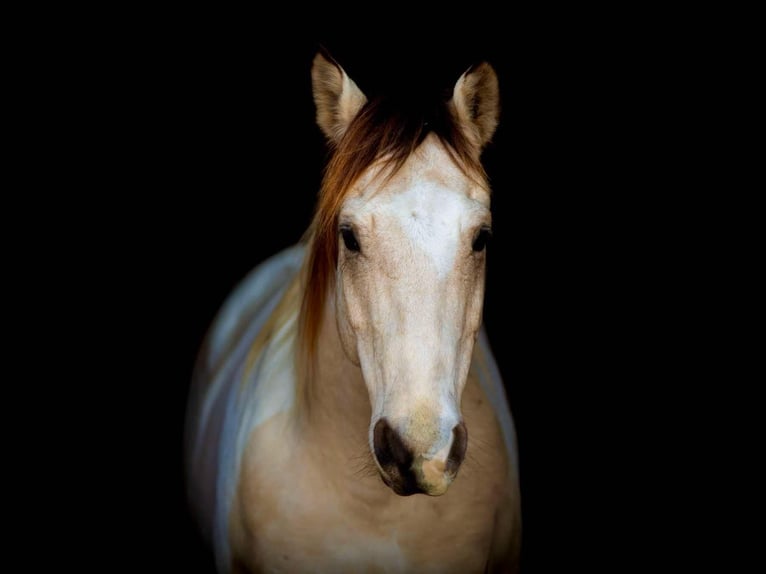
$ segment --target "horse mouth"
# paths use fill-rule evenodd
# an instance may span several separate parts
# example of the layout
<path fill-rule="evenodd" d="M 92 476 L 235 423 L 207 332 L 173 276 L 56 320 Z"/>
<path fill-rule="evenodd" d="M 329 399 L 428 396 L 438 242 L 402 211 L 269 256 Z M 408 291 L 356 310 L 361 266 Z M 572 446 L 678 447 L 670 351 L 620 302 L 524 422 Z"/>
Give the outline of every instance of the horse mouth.
<path fill-rule="evenodd" d="M 446 472 L 440 480 L 425 480 L 421 473 L 416 472 L 412 469 L 402 472 L 398 467 L 390 468 L 383 467 L 379 472 L 383 483 L 399 496 L 410 496 L 416 494 L 422 494 L 430 496 L 440 496 L 446 493 L 450 485 L 455 477 L 455 473 Z"/>
<path fill-rule="evenodd" d="M 385 472 L 381 472 L 380 475 L 383 482 L 389 488 L 396 494 L 400 496 L 409 496 L 420 493 L 426 493 L 417 485 L 413 475 L 411 479 L 400 480 L 392 480 Z M 397 475 L 399 474 L 397 469 Z"/>

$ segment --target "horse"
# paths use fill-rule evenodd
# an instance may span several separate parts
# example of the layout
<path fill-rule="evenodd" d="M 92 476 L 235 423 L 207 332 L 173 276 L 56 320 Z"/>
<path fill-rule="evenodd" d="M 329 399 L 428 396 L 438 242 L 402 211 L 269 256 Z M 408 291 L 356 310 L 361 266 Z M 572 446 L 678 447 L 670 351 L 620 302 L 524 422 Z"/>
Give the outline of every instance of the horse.
<path fill-rule="evenodd" d="M 435 106 L 408 104 L 402 98 L 379 96 L 368 98 L 332 56 L 320 50 L 311 63 L 311 84 L 318 125 L 330 148 L 312 221 L 300 241 L 257 265 L 228 296 L 209 328 L 197 356 L 187 408 L 185 448 L 187 495 L 204 537 L 210 542 L 219 572 L 516 572 L 519 563 L 521 527 L 520 498 L 515 428 L 503 383 L 482 322 L 487 245 L 491 235 L 490 185 L 481 157 L 499 122 L 499 88 L 496 72 L 487 61 L 470 67 Z"/>

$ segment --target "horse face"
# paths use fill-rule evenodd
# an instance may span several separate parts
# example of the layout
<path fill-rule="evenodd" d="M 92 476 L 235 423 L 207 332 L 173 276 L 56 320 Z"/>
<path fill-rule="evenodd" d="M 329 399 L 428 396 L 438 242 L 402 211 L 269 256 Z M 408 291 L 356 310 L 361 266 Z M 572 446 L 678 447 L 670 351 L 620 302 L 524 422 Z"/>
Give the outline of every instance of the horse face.
<path fill-rule="evenodd" d="M 428 138 L 393 177 L 387 178 L 373 168 L 357 184 L 340 211 L 336 302 L 338 327 L 346 354 L 361 367 L 371 400 L 372 418 L 369 433 L 370 446 L 383 479 L 398 494 L 421 493 L 443 495 L 456 474 L 466 450 L 467 432 L 461 421 L 460 398 L 466 382 L 474 344 L 480 326 L 484 291 L 486 242 L 491 224 L 488 192 L 461 172 L 438 141 Z"/>
<path fill-rule="evenodd" d="M 467 378 L 474 342 L 480 326 L 484 291 L 485 249 L 490 225 L 489 194 L 481 173 L 469 178 L 468 164 L 474 173 L 482 150 L 494 134 L 499 115 L 499 93 L 496 75 L 489 64 L 482 63 L 467 70 L 457 81 L 445 110 L 449 117 L 451 148 L 461 159 L 462 169 L 455 163 L 456 157 L 434 133 L 405 145 L 406 160 L 390 172 L 384 143 L 380 145 L 381 154 L 353 177 L 354 184 L 337 192 L 342 198 L 336 205 L 332 191 L 322 191 L 319 213 L 335 215 L 317 221 L 337 221 L 338 245 L 336 273 L 336 315 L 341 341 L 347 356 L 361 367 L 373 410 L 368 441 L 383 480 L 398 494 L 443 494 L 455 476 L 466 452 L 467 432 L 461 418 L 460 400 Z M 343 180 L 346 176 L 337 166 L 350 165 L 372 147 L 365 127 L 374 126 L 384 141 L 396 140 L 397 126 L 388 133 L 378 123 L 369 123 L 375 108 L 337 62 L 318 53 L 312 67 L 312 83 L 319 127 L 337 150 L 327 181 Z"/>

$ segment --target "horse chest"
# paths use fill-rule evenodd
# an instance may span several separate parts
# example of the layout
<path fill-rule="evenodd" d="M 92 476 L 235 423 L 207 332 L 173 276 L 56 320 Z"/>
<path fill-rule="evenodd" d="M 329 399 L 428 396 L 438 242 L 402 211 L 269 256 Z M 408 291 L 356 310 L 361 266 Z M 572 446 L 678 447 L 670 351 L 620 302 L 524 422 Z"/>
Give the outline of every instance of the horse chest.
<path fill-rule="evenodd" d="M 272 456 L 266 465 L 251 462 L 244 470 L 238 492 L 239 501 L 233 505 L 238 510 L 232 521 L 239 554 L 249 556 L 248 562 L 258 571 L 283 572 L 311 571 L 316 572 L 471 572 L 484 570 L 495 510 L 490 500 L 470 492 L 482 492 L 475 485 L 455 483 L 452 490 L 442 497 L 415 496 L 401 497 L 394 494 L 375 476 L 348 475 L 348 481 L 338 481 L 337 477 L 329 478 L 326 470 L 294 451 L 271 449 Z M 281 433 L 264 428 L 250 446 L 254 451 L 263 452 Z"/>

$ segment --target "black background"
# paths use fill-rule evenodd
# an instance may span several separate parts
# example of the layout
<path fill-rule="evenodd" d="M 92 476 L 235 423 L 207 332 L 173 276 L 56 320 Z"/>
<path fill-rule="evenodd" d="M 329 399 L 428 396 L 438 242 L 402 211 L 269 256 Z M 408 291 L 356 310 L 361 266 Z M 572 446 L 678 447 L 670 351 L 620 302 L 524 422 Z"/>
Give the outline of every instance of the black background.
<path fill-rule="evenodd" d="M 644 134 L 652 129 L 652 99 L 658 83 L 645 83 L 633 48 L 618 40 L 623 30 L 572 29 L 566 20 L 515 19 L 503 30 L 430 29 L 428 21 L 406 21 L 382 34 L 370 32 L 264 34 L 206 20 L 202 13 L 188 21 L 166 19 L 157 32 L 136 31 L 113 62 L 106 130 L 112 133 L 103 150 L 113 208 L 102 224 L 113 240 L 109 271 L 101 276 L 102 286 L 120 294 L 109 306 L 111 332 L 122 344 L 110 346 L 108 361 L 127 383 L 104 394 L 115 409 L 102 427 L 121 447 L 98 452 L 98 466 L 109 492 L 97 495 L 97 537 L 108 560 L 139 569 L 145 564 L 186 572 L 210 572 L 210 560 L 187 515 L 181 461 L 184 408 L 194 358 L 211 319 L 236 282 L 264 258 L 298 241 L 309 223 L 327 151 L 315 122 L 310 80 L 310 61 L 323 44 L 367 94 L 393 89 L 428 90 L 450 88 L 468 65 L 488 60 L 498 72 L 502 99 L 501 126 L 483 156 L 493 190 L 494 239 L 489 248 L 485 323 L 507 388 L 518 432 L 524 528 L 523 556 L 524 572 L 550 572 L 567 563 L 618 571 L 656 544 L 650 539 L 634 537 L 635 526 L 653 519 L 646 504 L 651 497 L 641 430 L 635 423 L 647 416 L 647 365 L 667 350 L 662 339 L 647 340 L 643 329 L 654 317 L 659 279 L 641 272 L 647 265 L 647 229 L 660 223 L 645 220 L 658 148 L 646 149 Z"/>

